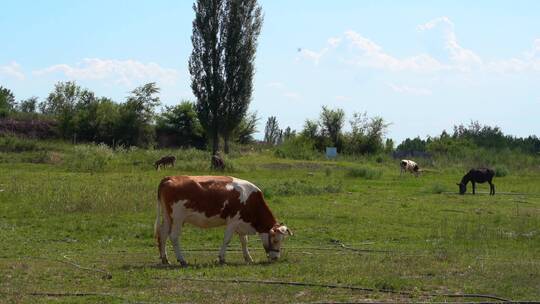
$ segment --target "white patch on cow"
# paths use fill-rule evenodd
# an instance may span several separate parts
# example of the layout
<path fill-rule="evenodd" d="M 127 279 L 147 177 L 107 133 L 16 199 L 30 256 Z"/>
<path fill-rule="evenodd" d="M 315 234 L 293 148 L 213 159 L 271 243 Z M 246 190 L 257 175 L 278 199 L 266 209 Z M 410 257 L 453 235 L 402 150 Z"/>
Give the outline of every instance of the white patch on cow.
<path fill-rule="evenodd" d="M 226 184 L 225 188 L 227 189 L 225 190 L 232 191 L 234 188 L 233 184 L 229 183 L 230 184 Z"/>
<path fill-rule="evenodd" d="M 198 212 L 191 209 L 185 208 L 185 204 L 188 200 L 182 200 L 172 205 L 172 216 L 174 221 L 179 221 L 182 223 L 186 222 L 195 226 L 202 228 L 208 228 L 221 226 L 226 224 L 226 219 L 221 218 L 219 214 L 214 216 L 208 217 L 202 212 Z"/>
<path fill-rule="evenodd" d="M 413 161 L 403 159 L 405 160 L 401 160 L 400 165 L 400 174 L 402 174 L 404 172 L 409 172 L 415 174 L 415 176 L 418 176 L 418 170 L 417 163 Z M 417 168 L 416 170 L 414 169 Z"/>
<path fill-rule="evenodd" d="M 186 213 L 186 209 L 184 205 L 186 202 L 187 204 L 187 200 L 180 200 L 172 205 L 172 216 L 173 220 L 176 220 L 184 218 Z"/>
<path fill-rule="evenodd" d="M 235 228 L 235 232 L 239 233 L 240 234 L 251 235 L 256 234 L 256 231 L 254 227 L 249 223 L 242 220 L 239 213 L 238 212 L 235 216 L 229 219 L 229 225 L 233 225 Z"/>
<path fill-rule="evenodd" d="M 257 192 L 261 191 L 258 187 L 251 183 L 247 181 L 235 178 L 233 178 L 233 180 L 232 185 L 234 189 L 240 193 L 240 203 L 245 204 L 247 200 L 253 192 Z"/>

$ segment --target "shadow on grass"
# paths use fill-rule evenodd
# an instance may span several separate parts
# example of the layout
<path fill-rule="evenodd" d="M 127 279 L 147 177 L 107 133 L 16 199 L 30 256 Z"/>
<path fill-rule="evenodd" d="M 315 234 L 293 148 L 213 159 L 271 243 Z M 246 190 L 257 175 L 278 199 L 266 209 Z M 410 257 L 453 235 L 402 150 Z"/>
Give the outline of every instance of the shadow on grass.
<path fill-rule="evenodd" d="M 268 266 L 277 264 L 287 261 L 284 259 L 282 260 L 273 262 L 265 261 L 261 261 L 248 263 L 244 262 L 233 262 L 219 263 L 218 261 L 210 262 L 206 262 L 194 264 L 188 264 L 187 266 L 183 266 L 177 263 L 165 265 L 160 263 L 152 264 L 133 265 L 125 264 L 119 268 L 123 270 L 144 269 L 150 268 L 155 269 L 171 270 L 188 269 L 208 269 L 220 267 L 234 267 L 236 268 L 241 267 L 264 266 Z"/>

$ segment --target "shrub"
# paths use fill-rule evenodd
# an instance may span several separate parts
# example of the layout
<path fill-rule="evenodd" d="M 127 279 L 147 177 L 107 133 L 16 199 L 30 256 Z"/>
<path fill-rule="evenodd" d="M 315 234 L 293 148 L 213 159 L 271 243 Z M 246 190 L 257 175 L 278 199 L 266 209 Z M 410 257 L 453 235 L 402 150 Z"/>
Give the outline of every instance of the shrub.
<path fill-rule="evenodd" d="M 20 138 L 13 136 L 5 136 L 0 138 L 0 152 L 15 152 L 36 151 L 43 150 L 43 147 L 40 146 L 36 140 L 26 139 Z"/>
<path fill-rule="evenodd" d="M 277 157 L 284 158 L 296 159 L 311 160 L 318 158 L 319 154 L 315 150 L 313 141 L 302 136 L 292 137 L 284 142 L 284 143 L 275 150 L 275 154 Z"/>
<path fill-rule="evenodd" d="M 67 160 L 66 163 L 69 170 L 77 172 L 103 172 L 111 160 L 114 156 L 113 152 L 111 148 L 104 144 L 100 144 L 98 145 L 79 145 L 75 147 L 73 152 Z"/>
<path fill-rule="evenodd" d="M 442 184 L 438 183 L 434 183 L 428 191 L 434 194 L 440 194 L 447 191 L 446 187 Z"/>
<path fill-rule="evenodd" d="M 509 172 L 507 168 L 504 166 L 498 166 L 494 168 L 495 172 L 495 176 L 498 177 L 502 177 L 507 176 Z"/>
<path fill-rule="evenodd" d="M 373 179 L 377 179 L 381 177 L 382 175 L 382 170 L 368 167 L 359 167 L 355 168 L 349 168 L 347 171 L 346 175 L 350 177 L 358 178 Z"/>

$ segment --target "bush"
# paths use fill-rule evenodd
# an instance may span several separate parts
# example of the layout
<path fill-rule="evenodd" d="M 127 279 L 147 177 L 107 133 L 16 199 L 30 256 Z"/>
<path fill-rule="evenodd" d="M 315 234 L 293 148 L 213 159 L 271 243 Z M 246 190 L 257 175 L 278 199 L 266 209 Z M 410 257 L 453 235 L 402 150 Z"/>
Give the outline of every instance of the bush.
<path fill-rule="evenodd" d="M 103 172 L 111 160 L 114 156 L 112 149 L 108 146 L 104 144 L 100 144 L 98 145 L 81 145 L 75 146 L 74 151 L 66 161 L 69 170 L 77 172 Z"/>
<path fill-rule="evenodd" d="M 446 192 L 447 192 L 447 188 L 442 184 L 438 183 L 434 183 L 430 188 L 428 192 L 435 194 L 440 194 Z"/>
<path fill-rule="evenodd" d="M 498 177 L 502 177 L 507 176 L 509 172 L 507 168 L 504 166 L 498 166 L 494 168 L 495 172 L 495 176 Z"/>
<path fill-rule="evenodd" d="M 292 137 L 284 142 L 284 143 L 275 150 L 275 154 L 277 157 L 294 159 L 311 160 L 319 158 L 320 156 L 315 150 L 313 141 L 302 136 Z"/>
<path fill-rule="evenodd" d="M 379 169 L 375 169 L 368 167 L 359 167 L 357 168 L 349 168 L 347 171 L 346 175 L 349 177 L 359 178 L 372 179 L 377 179 L 381 177 L 383 172 Z"/>
<path fill-rule="evenodd" d="M 40 146 L 36 140 L 26 139 L 16 137 L 12 136 L 7 136 L 3 137 L 0 137 L 0 152 L 15 152 L 36 151 L 43 150 L 43 147 Z"/>

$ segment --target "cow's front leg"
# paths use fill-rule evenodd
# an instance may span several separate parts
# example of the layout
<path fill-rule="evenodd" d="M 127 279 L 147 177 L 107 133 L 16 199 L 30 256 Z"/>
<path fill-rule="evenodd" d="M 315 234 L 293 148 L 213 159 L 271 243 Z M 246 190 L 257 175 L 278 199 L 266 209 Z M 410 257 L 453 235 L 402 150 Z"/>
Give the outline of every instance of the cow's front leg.
<path fill-rule="evenodd" d="M 253 261 L 253 260 L 248 250 L 247 243 L 248 239 L 247 235 L 240 234 L 239 236 L 242 248 L 243 255 L 246 262 L 248 263 L 252 263 Z"/>
<path fill-rule="evenodd" d="M 181 266 L 187 266 L 187 262 L 185 260 L 183 256 L 181 247 L 180 242 L 180 236 L 182 228 L 183 221 L 182 221 L 178 219 L 174 219 L 173 222 L 170 235 L 171 242 L 172 242 L 176 257 Z"/>
<path fill-rule="evenodd" d="M 475 194 L 476 186 L 475 182 L 472 182 L 472 184 L 473 196 Z"/>
<path fill-rule="evenodd" d="M 226 263 L 225 262 L 225 255 L 227 248 L 228 244 L 229 244 L 234 233 L 235 227 L 231 225 L 230 225 L 226 227 L 225 231 L 224 240 L 221 249 L 219 253 L 219 262 L 222 264 Z"/>

